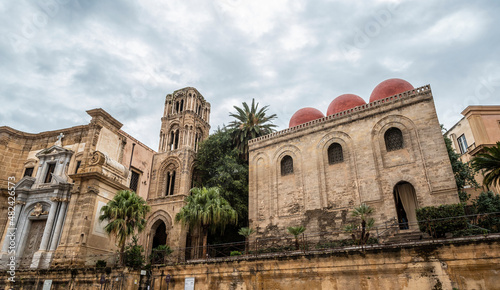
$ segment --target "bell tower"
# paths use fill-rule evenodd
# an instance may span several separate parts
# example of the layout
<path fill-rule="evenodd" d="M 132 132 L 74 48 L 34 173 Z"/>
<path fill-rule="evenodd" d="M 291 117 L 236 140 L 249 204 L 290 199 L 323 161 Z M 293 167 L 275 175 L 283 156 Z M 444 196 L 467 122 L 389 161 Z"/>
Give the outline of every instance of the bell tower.
<path fill-rule="evenodd" d="M 166 244 L 173 248 L 184 248 L 186 244 L 186 230 L 181 225 L 174 222 L 175 216 L 185 204 L 184 200 L 192 187 L 195 156 L 201 141 L 208 137 L 210 127 L 209 123 L 210 105 L 196 89 L 191 87 L 186 87 L 166 96 L 163 116 L 161 120 L 158 153 L 154 155 L 152 168 L 151 179 L 147 203 L 152 206 L 143 236 L 145 248 L 148 254 L 158 244 Z M 182 260 L 184 253 L 179 252 L 175 254 Z"/>

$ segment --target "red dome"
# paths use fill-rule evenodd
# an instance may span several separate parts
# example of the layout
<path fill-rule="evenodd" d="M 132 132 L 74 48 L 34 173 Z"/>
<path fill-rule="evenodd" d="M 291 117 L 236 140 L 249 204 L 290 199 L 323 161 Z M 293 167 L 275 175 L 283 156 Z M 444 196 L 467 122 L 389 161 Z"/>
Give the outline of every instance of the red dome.
<path fill-rule="evenodd" d="M 371 94 L 370 98 L 370 102 L 373 102 L 377 100 L 383 99 L 387 97 L 399 94 L 403 92 L 408 91 L 414 89 L 414 88 L 410 83 L 406 81 L 401 79 L 394 78 L 392 79 L 388 79 L 382 82 L 375 87 Z"/>
<path fill-rule="evenodd" d="M 332 101 L 328 107 L 327 112 L 327 116 L 333 115 L 333 114 L 347 110 L 361 105 L 366 104 L 366 103 L 362 98 L 357 95 L 353 94 L 344 94 L 337 97 Z"/>
<path fill-rule="evenodd" d="M 294 113 L 290 120 L 289 125 L 290 128 L 293 127 L 306 123 L 313 120 L 319 119 L 325 117 L 322 112 L 314 108 L 307 107 L 301 109 Z"/>

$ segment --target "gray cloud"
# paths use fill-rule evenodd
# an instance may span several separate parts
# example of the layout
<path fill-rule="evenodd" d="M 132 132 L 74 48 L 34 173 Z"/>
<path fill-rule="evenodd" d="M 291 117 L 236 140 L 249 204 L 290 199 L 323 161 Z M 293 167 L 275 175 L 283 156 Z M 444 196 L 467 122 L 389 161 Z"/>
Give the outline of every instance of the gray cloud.
<path fill-rule="evenodd" d="M 226 0 L 213 1 L 124 2 L 76 0 L 46 0 L 37 2 L 25 1 L 0 3 L 0 74 L 0 102 L 7 105 L 0 114 L 0 124 L 31 132 L 51 130 L 87 123 L 86 109 L 102 107 L 124 124 L 123 129 L 156 150 L 163 103 L 165 95 L 185 86 L 195 86 L 212 105 L 211 128 L 230 122 L 229 111 L 254 97 L 262 105 L 270 105 L 270 112 L 278 114 L 277 124 L 284 129 L 293 113 L 303 107 L 314 107 L 324 112 L 332 99 L 343 93 L 355 93 L 368 101 L 372 88 L 385 79 L 395 77 L 406 79 L 415 86 L 431 84 L 440 121 L 449 127 L 461 117 L 460 113 L 467 105 L 498 103 L 500 92 L 500 35 L 499 4 L 495 2 L 441 1 L 398 2 L 394 1 L 296 1 L 292 0 L 258 1 Z"/>

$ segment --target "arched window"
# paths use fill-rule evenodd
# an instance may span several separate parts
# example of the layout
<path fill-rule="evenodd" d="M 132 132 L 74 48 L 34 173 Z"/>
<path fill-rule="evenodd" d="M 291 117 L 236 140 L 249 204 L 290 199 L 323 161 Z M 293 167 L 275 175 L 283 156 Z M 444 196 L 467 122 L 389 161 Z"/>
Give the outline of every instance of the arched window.
<path fill-rule="evenodd" d="M 334 164 L 343 162 L 343 153 L 342 146 L 338 143 L 334 143 L 330 145 L 328 149 L 328 160 L 329 164 Z"/>
<path fill-rule="evenodd" d="M 182 112 L 184 107 L 184 100 L 181 100 L 180 105 L 180 112 Z"/>
<path fill-rule="evenodd" d="M 387 151 L 393 151 L 398 150 L 404 148 L 403 136 L 401 130 L 397 128 L 393 127 L 392 127 L 385 132 L 384 137 Z"/>
<path fill-rule="evenodd" d="M 282 176 L 290 174 L 293 174 L 293 158 L 288 155 L 286 155 L 281 161 L 281 174 Z"/>
<path fill-rule="evenodd" d="M 172 171 L 167 173 L 166 180 L 167 185 L 166 186 L 166 196 L 172 195 L 174 194 L 175 186 L 175 182 L 176 172 L 174 171 Z"/>

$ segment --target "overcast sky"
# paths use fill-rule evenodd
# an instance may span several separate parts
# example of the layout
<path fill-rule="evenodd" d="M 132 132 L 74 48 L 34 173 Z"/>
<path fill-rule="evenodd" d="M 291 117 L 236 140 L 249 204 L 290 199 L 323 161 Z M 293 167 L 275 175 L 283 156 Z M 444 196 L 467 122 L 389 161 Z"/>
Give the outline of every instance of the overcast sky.
<path fill-rule="evenodd" d="M 212 105 L 211 123 L 212 129 L 230 122 L 229 112 L 244 101 L 250 102 L 254 97 L 261 105 L 270 105 L 269 112 L 278 114 L 278 129 L 286 129 L 293 113 L 303 107 L 314 107 L 325 113 L 329 103 L 337 96 L 346 93 L 357 94 L 367 101 L 374 87 L 383 80 L 396 77 L 407 80 L 415 87 L 431 84 L 440 122 L 449 128 L 461 118 L 460 112 L 469 104 L 500 104 L 500 1 L 494 1 L 328 1 L 244 0 L 193 1 L 126 1 L 53 0 L 49 1 L 1 1 L 0 6 L 0 124 L 33 133 L 87 124 L 91 118 L 84 111 L 101 107 L 125 125 L 122 129 L 156 150 L 165 95 L 186 86 L 196 87 Z"/>

